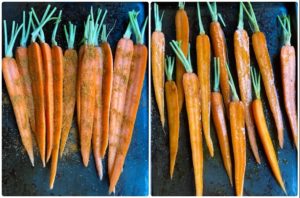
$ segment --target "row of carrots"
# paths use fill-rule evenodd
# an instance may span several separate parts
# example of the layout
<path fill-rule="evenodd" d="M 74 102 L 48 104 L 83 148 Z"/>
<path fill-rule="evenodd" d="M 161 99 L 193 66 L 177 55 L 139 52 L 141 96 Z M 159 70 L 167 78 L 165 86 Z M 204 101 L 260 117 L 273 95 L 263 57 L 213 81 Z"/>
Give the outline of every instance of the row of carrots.
<path fill-rule="evenodd" d="M 260 97 L 260 74 L 250 64 L 250 49 L 248 33 L 244 30 L 243 12 L 246 13 L 253 32 L 252 37 L 252 45 L 262 78 L 264 86 L 277 129 L 279 144 L 283 149 L 283 128 L 282 115 L 274 82 L 273 70 L 264 33 L 260 31 L 251 2 L 248 9 L 244 3 L 240 3 L 237 29 L 234 33 L 234 52 L 238 77 L 238 81 L 241 98 L 240 100 L 229 68 L 225 36 L 219 21 L 224 24 L 221 14 L 217 12 L 217 3 L 207 3 L 212 20 L 210 27 L 210 38 L 205 32 L 201 18 L 200 4 L 197 3 L 198 20 L 200 32 L 196 39 L 197 69 L 197 74 L 193 72 L 189 50 L 189 21 L 183 2 L 179 2 L 179 8 L 176 13 L 175 19 L 176 33 L 176 41 L 171 41 L 170 45 L 176 55 L 176 78 L 173 82 L 172 77 L 175 61 L 172 57 L 165 57 L 165 39 L 162 29 L 163 13 L 160 17 L 158 5 L 154 3 L 154 12 L 155 30 L 152 35 L 152 76 L 156 100 L 160 115 L 162 125 L 165 126 L 164 105 L 166 101 L 168 119 L 170 150 L 170 175 L 172 179 L 178 150 L 180 114 L 185 99 L 187 112 L 195 180 L 196 195 L 203 195 L 203 157 L 202 128 L 210 156 L 214 157 L 214 150 L 210 132 L 210 113 L 212 116 L 222 154 L 224 166 L 229 178 L 231 185 L 235 184 L 236 195 L 243 195 L 243 188 L 246 165 L 246 127 L 251 149 L 257 162 L 260 163 L 255 134 L 255 125 L 274 176 L 285 193 L 285 187 L 279 168 L 275 150 L 268 130 Z M 294 144 L 297 148 L 298 136 L 295 93 L 296 94 L 295 77 L 296 63 L 295 48 L 290 44 L 291 35 L 290 18 L 286 16 L 278 17 L 283 30 L 284 43 L 280 53 L 284 101 L 286 110 L 291 126 Z M 211 49 L 211 43 L 214 54 L 214 84 L 212 90 L 210 85 Z M 234 161 L 233 166 L 231 161 L 229 140 L 226 121 L 229 120 Z M 254 88 L 255 98 L 252 97 L 252 91 L 251 80 Z M 165 83 L 164 69 L 168 80 Z M 232 170 L 234 167 L 234 175 Z"/>
<path fill-rule="evenodd" d="M 56 10 L 48 5 L 41 19 L 36 16 L 34 9 L 29 12 L 28 24 L 26 28 L 26 13 L 23 11 L 23 23 L 19 27 L 13 20 L 10 40 L 8 41 L 6 20 L 4 23 L 5 56 L 2 60 L 4 78 L 14 111 L 22 142 L 34 167 L 34 160 L 32 136 L 35 136 L 43 166 L 51 159 L 50 182 L 50 189 L 53 189 L 58 163 L 58 155 L 62 157 L 72 123 L 75 107 L 77 111 L 77 123 L 79 131 L 81 153 L 84 166 L 88 166 L 91 147 L 92 149 L 98 174 L 101 181 L 103 174 L 102 162 L 108 146 L 108 173 L 110 181 L 109 192 L 113 192 L 120 176 L 130 144 L 139 103 L 147 64 L 147 48 L 144 44 L 144 36 L 147 22 L 147 18 L 141 29 L 137 21 L 138 13 L 134 10 L 129 12 L 129 21 L 126 31 L 117 44 L 114 61 L 110 45 L 107 40 L 112 29 L 108 33 L 104 20 L 108 12 L 98 9 L 95 18 L 92 7 L 84 27 L 83 43 L 80 47 L 78 54 L 74 47 L 76 31 L 76 26 L 69 22 L 68 26 L 63 26 L 68 46 L 64 53 L 56 41 L 56 35 L 62 14 L 62 10 L 57 17 L 52 17 Z M 56 21 L 53 30 L 51 47 L 45 41 L 45 36 L 43 30 L 44 25 L 52 20 Z M 13 48 L 18 34 L 22 29 L 22 34 L 19 47 L 15 50 L 15 59 L 13 55 Z M 136 44 L 130 39 L 132 32 L 135 34 Z M 29 35 L 31 35 L 30 44 L 26 46 Z"/>

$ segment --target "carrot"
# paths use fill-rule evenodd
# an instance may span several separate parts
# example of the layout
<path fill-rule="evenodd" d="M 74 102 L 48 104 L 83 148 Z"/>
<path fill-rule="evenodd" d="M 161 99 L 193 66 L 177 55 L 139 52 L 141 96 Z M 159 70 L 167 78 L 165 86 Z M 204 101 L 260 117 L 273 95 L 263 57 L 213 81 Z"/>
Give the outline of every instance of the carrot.
<path fill-rule="evenodd" d="M 201 116 L 204 135 L 208 149 L 211 157 L 215 156 L 214 155 L 214 151 L 213 144 L 210 134 L 210 113 L 211 103 L 210 98 L 211 94 L 210 87 L 210 61 L 211 57 L 210 52 L 211 51 L 210 46 L 210 42 L 209 38 L 205 33 L 202 22 L 201 17 L 200 5 L 197 2 L 197 9 L 199 25 L 200 32 L 196 39 L 197 66 L 197 71 L 199 79 L 200 93 L 201 111 L 202 115 Z"/>
<path fill-rule="evenodd" d="M 188 72 L 183 75 L 183 85 L 186 102 L 186 106 L 188 118 L 190 138 L 192 153 L 195 180 L 196 194 L 197 196 L 201 196 L 203 193 L 203 155 L 202 136 L 201 117 L 199 85 L 199 80 L 197 75 L 193 72 L 190 57 L 190 53 L 188 53 L 188 60 L 185 55 L 179 46 L 179 42 L 173 41 L 170 44 L 173 50 L 182 63 L 185 69 Z"/>
<path fill-rule="evenodd" d="M 31 162 L 32 166 L 34 166 L 34 158 L 32 142 L 32 136 L 29 121 L 28 112 L 26 106 L 27 105 L 25 100 L 22 100 L 26 97 L 25 94 L 25 84 L 20 73 L 18 69 L 17 63 L 13 57 L 13 47 L 17 36 L 20 31 L 24 25 L 23 23 L 19 28 L 17 24 L 16 26 L 14 20 L 12 24 L 11 37 L 9 43 L 8 40 L 7 29 L 6 20 L 3 21 L 4 31 L 4 36 L 5 56 L 2 60 L 2 69 L 5 82 L 12 104 L 22 142 Z"/>
<path fill-rule="evenodd" d="M 186 58 L 188 53 L 189 35 L 189 23 L 187 14 L 185 10 L 184 9 L 185 3 L 183 2 L 179 2 L 178 6 L 179 8 L 176 13 L 175 19 L 176 35 L 176 39 L 177 41 L 181 41 L 181 46 L 180 46 Z M 178 91 L 178 96 L 179 112 L 181 112 L 184 101 L 184 97 L 183 82 L 183 76 L 185 72 L 184 66 L 183 65 L 179 59 L 177 57 L 176 62 L 176 83 Z"/>
<path fill-rule="evenodd" d="M 282 21 L 278 15 L 278 18 L 283 30 L 284 44 L 281 48 L 280 55 L 281 69 L 282 77 L 283 91 L 285 108 L 289 119 L 290 125 L 295 146 L 298 150 L 298 132 L 296 106 L 296 78 L 295 80 L 296 74 L 296 61 L 295 48 L 292 46 L 290 41 L 291 39 L 290 18 L 285 16 L 284 17 L 284 24 Z"/>
<path fill-rule="evenodd" d="M 226 125 L 225 112 L 223 101 L 223 98 L 220 92 L 219 87 L 220 73 L 219 62 L 219 58 L 214 57 L 214 66 L 215 70 L 214 71 L 215 77 L 213 91 L 211 94 L 212 112 L 213 121 L 215 126 L 218 139 L 220 147 L 223 160 L 223 163 L 231 184 L 232 186 L 232 165 L 230 153 L 230 148 L 228 138 L 228 134 Z"/>
<path fill-rule="evenodd" d="M 267 42 L 264 33 L 260 31 L 251 3 L 249 3 L 250 10 L 249 12 L 243 3 L 243 7 L 245 11 L 248 16 L 251 26 L 253 30 L 252 39 L 252 43 L 256 59 L 258 63 L 262 77 L 267 96 L 269 103 L 275 122 L 278 134 L 278 138 L 280 147 L 283 148 L 284 140 L 282 115 L 277 94 L 274 80 L 274 76 L 271 62 L 267 46 Z"/>
<path fill-rule="evenodd" d="M 234 33 L 234 52 L 237 70 L 239 86 L 241 97 L 242 102 L 244 103 L 245 111 L 245 118 L 248 136 L 252 152 L 256 160 L 259 165 L 261 163 L 259 155 L 258 150 L 255 134 L 254 122 L 250 104 L 252 100 L 251 78 L 250 75 L 250 59 L 249 42 L 249 38 L 247 33 L 244 29 L 243 16 L 243 10 L 242 3 L 240 3 L 239 18 L 237 29 Z"/>
<path fill-rule="evenodd" d="M 110 108 L 109 127 L 109 141 L 108 164 L 108 174 L 111 179 L 115 158 L 117 152 L 118 140 L 122 123 L 124 113 L 126 94 L 129 77 L 130 71 L 131 62 L 133 54 L 134 49 L 133 42 L 130 38 L 131 34 L 130 22 L 123 37 L 123 38 L 119 40 L 116 49 L 114 63 L 113 80 L 111 100 Z"/>
<path fill-rule="evenodd" d="M 113 57 L 110 45 L 107 40 L 108 37 L 112 29 L 110 31 L 107 35 L 106 30 L 106 26 L 107 25 L 103 24 L 102 29 L 101 39 L 102 43 L 101 42 L 101 47 L 103 54 L 103 67 L 102 96 L 102 133 L 101 142 L 100 155 L 102 159 L 104 158 L 105 154 L 108 144 L 109 124 L 110 111 L 110 104 L 112 91 L 113 75 Z"/>
<path fill-rule="evenodd" d="M 166 63 L 165 70 L 167 78 L 167 82 L 165 84 L 165 88 L 166 100 L 168 117 L 169 131 L 169 135 L 170 157 L 170 176 L 172 180 L 178 149 L 179 131 L 180 121 L 179 114 L 178 95 L 176 83 L 172 80 L 172 74 L 173 72 L 175 59 L 171 57 L 166 57 Z"/>
<path fill-rule="evenodd" d="M 61 47 L 59 47 L 55 39 L 58 26 L 61 20 L 61 17 L 62 11 L 60 11 L 55 24 L 52 35 L 52 45 L 51 52 L 53 68 L 53 73 L 54 81 L 53 85 L 54 111 L 54 123 L 53 144 L 53 148 L 51 156 L 50 182 L 50 189 L 53 189 L 57 169 L 59 150 L 60 141 L 61 137 L 62 124 L 63 120 L 63 81 L 64 77 L 63 54 Z"/>
<path fill-rule="evenodd" d="M 251 68 L 251 72 L 252 80 L 256 98 L 252 103 L 252 107 L 253 113 L 255 119 L 255 123 L 257 127 L 259 136 L 266 154 L 267 158 L 269 162 L 274 175 L 279 184 L 285 193 L 286 194 L 287 194 L 278 163 L 275 150 L 268 130 L 265 118 L 261 99 L 260 98 L 260 76 L 258 72 L 256 72 L 254 68 Z"/>
<path fill-rule="evenodd" d="M 221 90 L 223 97 L 227 116 L 229 116 L 228 112 L 229 108 L 230 99 L 231 95 L 230 88 L 228 81 L 228 74 L 226 68 L 226 62 L 228 61 L 227 56 L 227 49 L 225 36 L 220 24 L 218 21 L 218 17 L 220 19 L 224 26 L 225 26 L 224 22 L 221 16 L 217 11 L 217 6 L 215 1 L 211 6 L 210 3 L 207 3 L 209 10 L 211 15 L 212 21 L 210 24 L 210 34 L 215 57 L 219 57 L 220 61 L 220 82 Z"/>
<path fill-rule="evenodd" d="M 72 124 L 73 115 L 74 115 L 76 96 L 76 83 L 78 59 L 77 53 L 74 47 L 75 38 L 76 32 L 76 26 L 69 22 L 69 34 L 65 25 L 64 30 L 68 46 L 68 49 L 64 53 L 64 60 L 63 65 L 64 69 L 63 88 L 63 117 L 61 137 L 60 148 L 60 158 L 62 156 Z"/>
<path fill-rule="evenodd" d="M 130 24 L 136 38 L 136 45 L 134 45 L 134 50 L 131 62 L 130 70 L 130 74 L 127 87 L 125 104 L 123 112 L 123 117 L 120 132 L 118 135 L 119 140 L 117 149 L 117 153 L 115 157 L 114 164 L 111 174 L 109 192 L 115 191 L 114 190 L 118 180 L 121 173 L 130 144 L 137 113 L 143 85 L 144 79 L 145 74 L 147 66 L 147 48 L 144 44 L 144 36 L 148 19 L 147 17 L 141 30 L 140 29 L 137 20 L 137 12 L 132 11 L 129 12 Z"/>
<path fill-rule="evenodd" d="M 152 49 L 151 53 L 152 67 L 152 76 L 154 88 L 155 97 L 160 115 L 160 119 L 163 127 L 164 127 L 165 120 L 164 109 L 164 85 L 165 79 L 164 75 L 165 51 L 165 37 L 163 32 L 162 31 L 162 21 L 164 13 L 164 11 L 161 16 L 160 18 L 159 13 L 159 9 L 158 5 L 154 2 L 154 12 L 155 30 L 152 34 L 151 45 L 151 49 Z"/>
<path fill-rule="evenodd" d="M 46 149 L 46 132 L 45 111 L 45 107 L 44 86 L 43 63 L 42 51 L 38 43 L 35 41 L 38 35 L 42 28 L 50 19 L 53 14 L 56 10 L 56 8 L 53 8 L 49 15 L 47 15 L 50 8 L 49 4 L 38 26 L 32 33 L 32 43 L 28 47 L 28 63 L 29 73 L 31 77 L 32 86 L 32 90 L 34 103 L 35 127 L 35 134 L 40 153 L 41 159 L 44 167 L 45 167 Z"/>
<path fill-rule="evenodd" d="M 234 158 L 235 181 L 235 188 L 237 196 L 243 196 L 244 180 L 245 173 L 246 167 L 246 147 L 245 124 L 245 117 L 244 104 L 239 99 L 229 68 L 228 64 L 226 62 L 226 68 L 228 72 L 229 78 L 229 83 L 232 93 L 232 100 L 229 105 L 229 113 L 231 133 L 232 142 Z"/>

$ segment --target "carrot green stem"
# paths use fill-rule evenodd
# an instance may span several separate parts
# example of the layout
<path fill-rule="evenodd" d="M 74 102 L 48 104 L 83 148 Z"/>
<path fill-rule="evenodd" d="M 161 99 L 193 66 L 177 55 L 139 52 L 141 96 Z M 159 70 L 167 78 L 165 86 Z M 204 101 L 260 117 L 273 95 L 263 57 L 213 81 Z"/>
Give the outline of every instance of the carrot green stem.
<path fill-rule="evenodd" d="M 184 9 L 185 6 L 185 2 L 179 2 L 178 5 L 179 9 Z"/>
<path fill-rule="evenodd" d="M 218 21 L 217 9 L 216 2 L 212 2 L 212 6 L 208 1 L 207 4 L 209 9 L 209 13 L 210 11 L 211 17 L 213 22 L 218 22 Z"/>
<path fill-rule="evenodd" d="M 229 68 L 229 66 L 226 62 L 225 66 L 226 64 L 226 68 L 228 72 L 229 80 L 229 84 L 233 95 L 232 97 L 233 101 L 238 101 L 239 99 L 234 83 L 232 75 Z"/>
<path fill-rule="evenodd" d="M 175 62 L 175 57 L 170 56 L 166 56 L 165 65 L 165 70 L 167 78 L 168 81 L 172 81 L 172 76 L 174 68 Z"/>
<path fill-rule="evenodd" d="M 76 25 L 73 25 L 70 21 L 69 23 L 69 33 L 68 33 L 66 25 L 64 25 L 64 29 L 65 35 L 67 41 L 68 49 L 73 49 L 74 47 L 75 38 L 76 32 Z"/>
<path fill-rule="evenodd" d="M 241 2 L 242 6 L 243 6 L 244 10 L 246 13 L 249 19 L 250 23 L 252 27 L 252 31 L 255 32 L 260 32 L 260 31 L 256 18 L 254 11 L 250 2 L 248 2 L 249 8 L 249 12 L 245 5 Z"/>
<path fill-rule="evenodd" d="M 199 25 L 200 35 L 204 35 L 205 33 L 205 32 L 202 21 L 201 17 L 201 13 L 200 6 L 199 2 L 197 2 L 197 7 L 198 21 Z"/>
<path fill-rule="evenodd" d="M 243 14 L 243 7 L 242 2 L 240 2 L 239 11 L 239 19 L 237 28 L 240 30 L 243 30 L 244 29 Z"/>
<path fill-rule="evenodd" d="M 58 17 L 56 21 L 54 29 L 52 34 L 52 38 L 51 41 L 52 39 L 52 44 L 53 46 L 57 46 L 57 41 L 55 40 L 58 27 L 58 26 L 61 21 L 62 10 L 60 10 Z"/>
<path fill-rule="evenodd" d="M 45 11 L 44 12 L 43 16 L 42 17 L 41 22 L 39 20 L 36 14 L 34 9 L 32 8 L 31 7 L 31 11 L 33 15 L 33 16 L 35 19 L 37 23 L 38 26 L 43 20 L 45 20 L 45 18 L 47 15 L 51 6 L 52 5 L 48 5 Z M 44 43 L 45 41 L 45 37 L 42 27 L 41 29 L 38 36 L 41 42 Z"/>
<path fill-rule="evenodd" d="M 89 21 L 91 16 L 89 14 L 86 21 L 84 24 L 84 32 L 83 37 L 80 43 L 88 44 L 87 43 L 88 36 L 89 26 Z"/>
<path fill-rule="evenodd" d="M 22 47 L 26 47 L 28 38 L 29 36 L 31 24 L 32 18 L 32 12 L 29 12 L 29 17 L 27 29 L 26 31 L 26 25 L 25 27 L 26 21 L 26 13 L 27 12 L 23 11 L 23 20 L 22 35 L 20 41 L 20 46 Z"/>
<path fill-rule="evenodd" d="M 291 45 L 291 34 L 290 23 L 290 19 L 289 15 L 288 17 L 284 15 L 282 17 L 278 16 L 277 16 L 281 26 L 283 30 L 283 37 L 284 45 Z"/>
<path fill-rule="evenodd" d="M 182 63 L 185 68 L 186 71 L 192 73 L 193 71 L 192 66 L 188 59 L 186 58 L 181 49 L 180 46 L 179 42 L 177 41 L 172 40 L 170 43 L 170 45 L 174 52 L 178 58 Z"/>
<path fill-rule="evenodd" d="M 220 67 L 219 63 L 220 65 L 219 57 L 214 57 L 214 76 L 215 76 L 214 80 L 214 84 L 213 91 L 215 92 L 219 92 L 220 90 L 219 91 L 220 75 Z"/>
<path fill-rule="evenodd" d="M 261 78 L 259 72 L 253 67 L 251 67 L 251 75 L 252 83 L 253 85 L 256 98 L 256 99 L 260 99 L 260 92 L 261 88 L 260 84 Z"/>
<path fill-rule="evenodd" d="M 162 22 L 164 14 L 164 10 L 161 15 L 160 17 L 159 14 L 159 7 L 156 2 L 155 4 L 154 2 L 154 15 L 155 27 L 155 31 L 161 32 L 162 30 Z"/>
<path fill-rule="evenodd" d="M 123 38 L 125 38 L 129 39 L 130 38 L 132 33 L 131 28 L 130 21 L 127 26 L 126 30 L 123 36 Z"/>
<path fill-rule="evenodd" d="M 98 40 L 99 40 L 100 31 L 102 27 L 104 20 L 107 14 L 107 10 L 105 10 L 102 17 L 97 29 L 96 28 L 95 41 L 95 45 L 98 45 L 99 44 Z M 96 24 L 98 24 L 98 20 L 96 20 Z"/>
<path fill-rule="evenodd" d="M 101 36 L 100 40 L 101 38 L 101 42 L 107 42 L 108 37 L 110 33 L 111 33 L 115 26 L 116 22 L 116 20 L 113 26 L 107 34 L 106 24 L 103 24 L 102 29 Z"/>
<path fill-rule="evenodd" d="M 137 20 L 138 12 L 137 12 L 133 10 L 134 11 L 129 12 L 130 23 L 133 31 L 135 35 L 137 45 L 138 44 L 144 44 L 144 37 L 145 33 L 146 25 L 148 21 L 148 16 L 145 20 L 141 30 L 140 31 L 139 25 Z"/>
<path fill-rule="evenodd" d="M 19 24 L 16 24 L 14 20 L 12 23 L 12 25 L 10 41 L 8 43 L 8 38 L 7 29 L 6 20 L 3 21 L 4 31 L 5 47 L 5 57 L 13 57 L 13 52 L 12 52 L 14 44 L 15 44 L 16 39 L 18 35 L 18 34 L 24 25 L 25 24 L 21 24 L 20 28 L 18 25 Z"/>

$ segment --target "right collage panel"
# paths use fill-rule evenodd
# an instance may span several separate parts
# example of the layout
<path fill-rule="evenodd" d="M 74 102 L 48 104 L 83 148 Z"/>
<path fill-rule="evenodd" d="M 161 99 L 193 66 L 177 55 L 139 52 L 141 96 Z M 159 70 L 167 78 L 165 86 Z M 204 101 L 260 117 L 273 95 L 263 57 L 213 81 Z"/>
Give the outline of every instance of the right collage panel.
<path fill-rule="evenodd" d="M 296 196 L 298 191 L 298 181 L 297 148 L 298 144 L 297 91 L 297 30 L 297 2 L 255 2 L 251 3 L 225 2 L 200 2 L 172 2 L 151 3 L 151 142 L 152 196 L 187 196 L 194 195 L 217 196 L 280 196 L 285 195 Z"/>

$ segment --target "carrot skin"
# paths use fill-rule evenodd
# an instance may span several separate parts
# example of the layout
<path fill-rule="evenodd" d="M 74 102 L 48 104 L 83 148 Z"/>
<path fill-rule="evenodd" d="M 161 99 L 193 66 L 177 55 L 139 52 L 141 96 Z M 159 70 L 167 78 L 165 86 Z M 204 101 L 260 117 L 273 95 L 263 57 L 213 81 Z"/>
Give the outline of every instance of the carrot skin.
<path fill-rule="evenodd" d="M 280 147 L 283 148 L 284 141 L 283 130 L 283 125 L 281 109 L 280 109 L 278 97 L 277 92 L 275 86 L 273 71 L 271 62 L 268 50 L 267 45 L 266 39 L 264 33 L 260 32 L 257 32 L 252 35 L 252 42 L 255 55 L 257 61 L 260 69 L 260 71 L 268 100 L 269 101 L 269 105 L 274 118 L 278 134 L 278 138 Z"/>
<path fill-rule="evenodd" d="M 6 57 L 2 59 L 2 69 L 5 82 L 8 92 L 13 108 L 22 142 L 31 162 L 32 166 L 34 166 L 34 158 L 32 140 L 32 134 L 30 128 L 29 120 L 26 107 L 26 101 L 22 100 L 25 96 L 24 91 L 24 80 L 23 82 L 19 70 L 18 72 L 18 67 L 15 59 Z"/>
<path fill-rule="evenodd" d="M 50 180 L 50 189 L 53 189 L 57 169 L 59 150 L 61 135 L 62 124 L 63 114 L 63 81 L 64 75 L 63 58 L 63 54 L 62 49 L 58 46 L 52 46 L 51 51 L 52 56 L 53 72 L 53 82 L 54 88 L 53 86 L 54 98 L 54 125 L 53 144 L 53 148 L 51 158 Z"/>
<path fill-rule="evenodd" d="M 284 103 L 287 114 L 292 132 L 293 140 L 296 147 L 298 150 L 298 128 L 297 123 L 296 100 L 296 59 L 295 50 L 293 46 L 290 46 L 286 45 L 281 48 L 280 57 L 281 65 L 282 81 L 283 87 Z"/>
<path fill-rule="evenodd" d="M 125 160 L 131 141 L 135 122 L 140 100 L 143 86 L 143 83 L 147 66 L 147 53 L 148 55 L 147 49 L 145 45 L 138 44 L 134 46 L 133 55 L 130 68 L 130 74 L 128 82 L 128 86 L 126 95 L 126 99 L 121 130 L 119 141 L 119 145 L 115 159 L 113 169 L 111 173 L 110 182 L 109 192 L 112 192 L 114 190 L 121 173 Z"/>
<path fill-rule="evenodd" d="M 212 115 L 219 143 L 223 160 L 224 166 L 230 181 L 231 185 L 233 185 L 232 170 L 232 165 L 230 151 L 230 147 L 228 138 L 228 134 L 226 125 L 225 108 L 224 110 L 223 99 L 221 93 L 217 92 L 212 92 L 211 95 L 212 111 Z"/>
<path fill-rule="evenodd" d="M 61 158 L 67 141 L 67 140 L 72 124 L 73 117 L 75 109 L 76 95 L 76 87 L 78 63 L 78 58 L 76 50 L 71 49 L 67 49 L 64 54 L 64 61 L 63 65 L 64 69 L 63 88 L 63 119 L 61 136 L 60 151 L 60 156 Z"/>
<path fill-rule="evenodd" d="M 183 9 L 178 9 L 176 13 L 175 19 L 176 35 L 176 39 L 177 41 L 181 41 L 181 47 L 183 54 L 184 52 L 184 54 L 186 58 L 188 53 L 189 37 L 189 23 L 187 14 L 185 10 Z M 184 97 L 183 82 L 182 84 L 183 78 L 183 74 L 184 76 L 185 71 L 184 67 L 180 60 L 176 57 L 176 83 L 178 91 L 178 96 L 179 112 L 181 112 L 184 101 Z"/>
<path fill-rule="evenodd" d="M 101 158 L 103 159 L 105 155 L 108 144 L 109 126 L 110 108 L 111 96 L 112 92 L 113 74 L 113 57 L 112 53 L 111 48 L 108 42 L 103 42 L 101 45 L 102 50 L 104 55 L 103 58 L 103 79 L 102 88 L 103 86 L 102 93 L 102 133 L 100 153 Z"/>
<path fill-rule="evenodd" d="M 211 103 L 210 98 L 211 100 L 210 81 L 210 63 L 211 59 L 210 48 L 210 41 L 208 36 L 206 35 L 198 35 L 196 39 L 197 64 L 197 68 L 199 80 L 200 90 L 201 113 L 201 117 L 204 135 L 206 142 L 206 144 L 209 150 L 210 156 L 213 157 L 214 155 L 214 151 L 213 144 L 210 133 L 210 113 Z"/>
<path fill-rule="evenodd" d="M 151 48 L 152 49 L 151 53 L 152 67 L 152 75 L 155 97 L 160 115 L 160 118 L 163 128 L 165 123 L 164 106 L 164 88 L 165 78 L 164 74 L 165 58 L 165 37 L 163 33 L 161 32 L 156 31 L 152 33 Z"/>
<path fill-rule="evenodd" d="M 259 155 L 258 150 L 255 134 L 255 130 L 253 117 L 251 109 L 252 93 L 251 81 L 250 70 L 250 61 L 249 40 L 248 33 L 244 30 L 236 30 L 234 34 L 234 52 L 237 70 L 239 86 L 241 97 L 242 102 L 244 103 L 245 109 L 245 118 L 248 136 L 252 152 L 256 160 L 259 165 L 261 163 Z"/>

